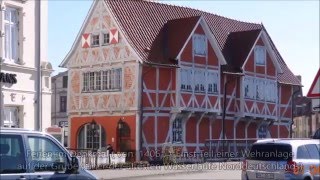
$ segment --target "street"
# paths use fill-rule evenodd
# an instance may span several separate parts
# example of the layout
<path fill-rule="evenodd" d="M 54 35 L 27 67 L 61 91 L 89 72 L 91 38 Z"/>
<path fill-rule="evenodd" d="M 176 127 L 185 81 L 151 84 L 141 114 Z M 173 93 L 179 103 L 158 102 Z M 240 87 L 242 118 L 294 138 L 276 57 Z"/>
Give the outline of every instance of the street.
<path fill-rule="evenodd" d="M 162 166 L 156 166 L 140 168 L 128 169 L 118 169 L 92 170 L 91 172 L 96 175 L 100 179 L 240 179 L 241 175 L 241 162 L 223 162 L 219 163 L 215 163 L 193 164 L 182 165 Z"/>

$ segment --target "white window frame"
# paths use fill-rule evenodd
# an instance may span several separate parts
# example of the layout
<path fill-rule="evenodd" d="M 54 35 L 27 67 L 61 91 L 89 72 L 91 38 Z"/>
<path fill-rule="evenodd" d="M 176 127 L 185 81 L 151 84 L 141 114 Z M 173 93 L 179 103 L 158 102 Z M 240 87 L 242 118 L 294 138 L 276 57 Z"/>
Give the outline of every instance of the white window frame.
<path fill-rule="evenodd" d="M 219 73 L 216 71 L 211 71 L 207 72 L 207 78 L 206 76 L 207 82 L 207 90 L 208 94 L 217 94 L 219 91 L 219 85 L 218 87 L 219 81 Z"/>
<path fill-rule="evenodd" d="M 194 34 L 193 37 L 193 49 L 194 55 L 201 56 L 206 56 L 207 52 L 207 37 L 205 35 L 199 34 Z"/>
<path fill-rule="evenodd" d="M 246 76 L 243 80 L 243 95 L 245 99 L 253 99 L 259 101 L 263 101 L 270 102 L 274 103 L 277 102 L 278 97 L 278 93 L 277 82 L 276 80 L 261 78 Z M 248 93 L 245 92 L 248 91 Z"/>
<path fill-rule="evenodd" d="M 96 47 L 100 46 L 100 33 L 92 33 L 91 36 L 91 47 Z M 95 45 L 96 41 L 98 41 L 97 45 L 96 43 Z M 97 39 L 94 38 L 97 37 Z"/>
<path fill-rule="evenodd" d="M 4 116 L 3 121 L 4 127 L 14 127 L 19 128 L 20 124 L 19 123 L 19 108 L 14 106 L 9 106 L 11 107 L 4 107 Z"/>
<path fill-rule="evenodd" d="M 186 92 L 191 92 L 193 88 L 193 70 L 190 68 L 180 68 L 180 90 Z"/>
<path fill-rule="evenodd" d="M 266 65 L 266 50 L 265 46 L 256 45 L 254 49 L 254 56 L 255 64 L 258 65 L 262 66 Z"/>
<path fill-rule="evenodd" d="M 2 14 L 3 26 L 4 37 L 3 38 L 3 56 L 6 62 L 11 62 L 18 63 L 19 61 L 20 54 L 19 39 L 20 41 L 19 34 L 20 34 L 19 29 L 20 16 L 19 13 L 19 8 L 8 6 L 7 6 L 3 12 Z M 6 13 L 9 12 L 9 20 L 6 19 Z M 12 21 L 12 14 L 16 15 L 15 16 L 15 20 Z M 10 29 L 9 32 L 6 29 L 6 25 Z"/>
<path fill-rule="evenodd" d="M 194 74 L 194 86 L 195 92 L 199 93 L 203 93 L 206 92 L 206 73 L 204 69 L 196 69 Z"/>
<path fill-rule="evenodd" d="M 99 144 L 99 148 L 97 149 L 101 149 L 102 147 L 101 141 L 102 137 L 102 130 L 104 130 L 105 131 L 101 125 L 99 124 L 94 125 L 96 126 L 95 129 L 99 131 L 98 140 L 93 143 L 92 142 L 93 138 L 89 138 L 89 142 L 87 138 L 90 137 L 88 133 L 90 133 L 91 124 L 87 124 L 83 126 L 84 135 L 83 133 L 84 139 L 84 143 L 83 141 L 84 148 L 90 148 L 89 145 L 91 146 L 93 144 Z M 79 136 L 77 139 L 78 145 L 79 143 Z M 98 126 L 98 130 L 97 128 Z"/>
<path fill-rule="evenodd" d="M 110 33 L 106 32 L 102 32 L 101 35 L 101 42 L 102 46 L 106 46 L 110 44 Z M 107 38 L 104 37 L 107 36 Z"/>
<path fill-rule="evenodd" d="M 112 69 L 100 71 L 84 72 L 82 76 L 82 83 L 83 89 L 82 87 L 82 92 L 86 93 L 89 92 L 112 91 L 121 91 L 122 89 L 122 68 L 115 68 L 117 69 Z"/>
<path fill-rule="evenodd" d="M 246 76 L 248 77 L 244 77 L 243 82 L 243 86 L 244 98 L 249 99 L 255 99 L 256 91 L 255 83 L 255 79 L 256 78 L 252 77 Z"/>

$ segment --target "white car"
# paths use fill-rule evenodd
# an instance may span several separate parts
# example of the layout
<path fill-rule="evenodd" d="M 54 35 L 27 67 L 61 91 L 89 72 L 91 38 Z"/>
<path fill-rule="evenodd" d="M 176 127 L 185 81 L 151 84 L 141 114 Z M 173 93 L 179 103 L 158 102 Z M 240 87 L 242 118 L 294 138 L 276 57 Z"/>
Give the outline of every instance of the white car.
<path fill-rule="evenodd" d="M 246 180 L 251 179 L 292 179 L 313 180 L 320 179 L 320 141 L 316 139 L 269 139 L 255 142 L 252 146 L 249 153 L 247 153 L 247 156 L 243 162 L 242 179 Z"/>

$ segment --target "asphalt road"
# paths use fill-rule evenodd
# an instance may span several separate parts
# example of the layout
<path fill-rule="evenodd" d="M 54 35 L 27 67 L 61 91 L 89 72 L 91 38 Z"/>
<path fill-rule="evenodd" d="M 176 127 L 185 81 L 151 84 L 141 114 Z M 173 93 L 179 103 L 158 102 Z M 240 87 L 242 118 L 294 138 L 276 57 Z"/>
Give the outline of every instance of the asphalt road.
<path fill-rule="evenodd" d="M 241 162 L 225 162 L 223 163 L 215 163 L 193 164 L 184 165 L 164 166 L 157 166 L 140 168 L 126 169 L 114 169 L 96 170 L 90 171 L 94 174 L 100 179 L 241 179 Z"/>

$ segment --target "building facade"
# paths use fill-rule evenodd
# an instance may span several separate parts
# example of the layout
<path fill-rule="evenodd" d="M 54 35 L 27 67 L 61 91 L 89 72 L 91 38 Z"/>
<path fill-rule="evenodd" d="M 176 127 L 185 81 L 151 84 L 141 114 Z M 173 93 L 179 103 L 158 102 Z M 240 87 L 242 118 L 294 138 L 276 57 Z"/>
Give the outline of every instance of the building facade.
<path fill-rule="evenodd" d="M 52 86 L 51 84 L 52 90 L 52 94 L 51 103 L 52 101 L 51 114 L 52 119 L 51 121 L 51 125 L 66 126 L 67 126 L 68 121 L 67 110 L 67 98 L 68 78 L 68 72 L 66 71 L 58 74 L 52 77 Z"/>
<path fill-rule="evenodd" d="M 38 1 L 18 0 L 6 1 L 2 0 L 0 3 L 1 10 L 0 15 L 0 58 L 0 68 L 1 72 L 0 77 L 0 85 L 1 95 L 0 93 L 1 126 L 10 127 L 15 127 L 31 129 L 38 129 L 40 124 L 43 130 L 51 125 L 51 80 L 50 76 L 52 72 L 52 65 L 48 62 L 47 51 L 47 20 L 48 6 L 47 1 L 42 1 L 38 3 Z M 37 78 L 39 74 L 37 70 L 37 66 L 41 66 L 41 81 L 39 82 Z M 41 116 L 42 122 L 36 122 L 37 116 Z M 41 85 L 41 92 L 39 92 L 37 87 Z M 36 108 L 41 101 L 40 108 Z M 38 97 L 38 92 L 42 95 Z"/>
<path fill-rule="evenodd" d="M 150 160 L 154 159 L 165 143 L 179 144 L 183 151 L 194 152 L 203 150 L 205 141 L 209 139 L 232 139 L 278 137 L 288 137 L 292 120 L 291 107 L 291 97 L 294 87 L 302 86 L 299 81 L 288 68 L 284 62 L 263 25 L 238 21 L 193 9 L 145 1 L 111 1 L 94 1 L 94 2 L 73 46 L 60 66 L 68 68 L 68 107 L 70 138 L 70 147 L 99 149 L 110 143 L 118 151 L 135 151 L 137 160 L 143 156 Z"/>

